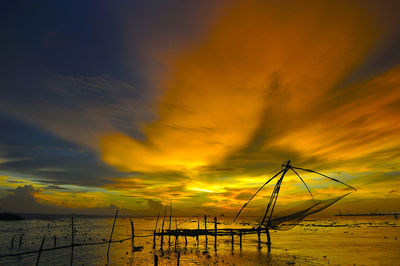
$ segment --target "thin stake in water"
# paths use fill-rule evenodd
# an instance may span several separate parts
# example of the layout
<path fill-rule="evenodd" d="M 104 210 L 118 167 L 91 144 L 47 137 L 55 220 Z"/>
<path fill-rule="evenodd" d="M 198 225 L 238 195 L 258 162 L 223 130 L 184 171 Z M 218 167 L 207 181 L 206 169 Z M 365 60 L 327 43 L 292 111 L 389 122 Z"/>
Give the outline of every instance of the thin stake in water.
<path fill-rule="evenodd" d="M 70 265 L 72 266 L 73 264 L 73 260 L 74 244 L 74 219 L 75 218 L 71 217 L 71 250 Z"/>
<path fill-rule="evenodd" d="M 164 231 L 164 226 L 166 214 L 166 209 L 164 209 L 164 215 L 162 223 L 161 234 L 160 248 L 163 249 L 163 245 Z"/>
<path fill-rule="evenodd" d="M 39 262 L 42 250 L 44 243 L 46 237 L 44 236 L 43 236 L 39 251 L 38 252 L 38 256 L 36 262 L 36 266 L 39 265 Z"/>
<path fill-rule="evenodd" d="M 155 225 L 153 236 L 153 250 L 156 246 L 156 232 L 159 218 L 160 212 L 158 212 L 158 213 Z"/>
<path fill-rule="evenodd" d="M 108 245 L 107 254 L 107 265 L 109 261 L 109 253 L 112 240 L 112 236 L 113 234 L 116 221 L 118 213 L 118 209 L 117 209 L 114 219 L 112 228 L 109 241 Z"/>

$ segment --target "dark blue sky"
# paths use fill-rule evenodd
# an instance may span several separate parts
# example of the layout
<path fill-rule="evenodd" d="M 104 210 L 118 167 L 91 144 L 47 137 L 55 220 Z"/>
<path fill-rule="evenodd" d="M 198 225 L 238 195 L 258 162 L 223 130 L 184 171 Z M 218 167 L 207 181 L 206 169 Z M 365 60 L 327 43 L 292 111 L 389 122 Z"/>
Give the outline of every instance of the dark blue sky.
<path fill-rule="evenodd" d="M 400 98 L 397 76 L 400 63 L 399 1 L 314 1 L 283 3 L 272 1 L 184 1 L 180 0 L 120 1 L 50 1 L 3 1 L 0 15 L 0 196 L 8 194 L 17 184 L 33 186 L 25 190 L 53 203 L 58 196 L 58 190 L 72 193 L 109 190 L 109 195 L 118 195 L 118 203 L 128 207 L 139 202 L 160 202 L 179 195 L 189 207 L 192 191 L 202 191 L 196 206 L 212 202 L 224 204 L 238 204 L 236 195 L 248 195 L 241 178 L 256 178 L 287 159 L 323 170 L 343 174 L 343 178 L 362 186 L 372 183 L 385 183 L 382 190 L 398 186 L 397 151 L 400 137 L 397 131 Z M 373 194 L 371 189 L 365 191 L 364 197 Z"/>
<path fill-rule="evenodd" d="M 100 161 L 98 154 L 88 147 L 73 143 L 74 137 L 64 139 L 54 133 L 62 126 L 64 119 L 67 126 L 71 123 L 78 129 L 76 135 L 81 134 L 82 128 L 91 127 L 91 121 L 70 121 L 95 112 L 97 116 L 108 116 L 109 123 L 130 135 L 140 137 L 141 133 L 135 130 L 132 124 L 136 120 L 146 121 L 154 118 L 150 112 L 138 115 L 119 109 L 119 98 L 129 99 L 141 109 L 145 108 L 144 104 L 153 98 L 154 91 L 145 73 L 149 68 L 160 69 L 164 66 L 149 60 L 141 45 L 150 41 L 165 48 L 173 47 L 176 37 L 184 38 L 196 28 L 196 20 L 186 21 L 205 9 L 198 4 L 196 9 L 193 1 L 176 3 L 172 1 L 121 1 L 114 3 L 107 1 L 4 1 L 0 12 L 1 52 L 1 65 L 0 148 L 0 156 L 9 161 L 0 165 L 0 170 L 11 175 L 25 175 L 31 179 L 47 182 L 93 185 L 98 186 L 104 182 L 103 177 L 113 177 L 126 176 Z M 59 124 L 49 131 L 44 125 L 55 123 L 57 119 Z M 40 171 L 46 169 L 65 169 L 62 171 Z M 57 115 L 57 108 L 64 110 Z M 81 116 L 79 112 L 89 112 Z"/>

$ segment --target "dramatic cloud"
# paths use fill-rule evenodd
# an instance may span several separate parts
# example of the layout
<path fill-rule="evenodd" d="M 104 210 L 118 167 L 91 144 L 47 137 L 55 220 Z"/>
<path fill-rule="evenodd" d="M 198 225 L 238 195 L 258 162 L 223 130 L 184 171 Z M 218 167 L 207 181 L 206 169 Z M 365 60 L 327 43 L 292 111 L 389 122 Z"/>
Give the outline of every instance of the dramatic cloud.
<path fill-rule="evenodd" d="M 67 15 L 54 18 L 50 11 L 42 10 L 43 23 L 21 27 L 10 15 L 5 18 L 13 28 L 4 35 L 11 45 L 6 57 L 10 63 L 1 77 L 3 88 L 0 93 L 0 124 L 4 130 L 0 132 L 0 186 L 5 189 L 18 189 L 1 200 L 5 205 L 13 205 L 8 198 L 21 196 L 16 192 L 25 189 L 25 200 L 35 208 L 43 207 L 36 204 L 61 205 L 73 210 L 82 207 L 101 208 L 113 205 L 132 209 L 141 214 L 156 214 L 172 200 L 175 212 L 185 214 L 223 209 L 224 213 L 232 213 L 271 175 L 280 169 L 283 161 L 292 160 L 292 164 L 330 174 L 360 189 L 350 197 L 354 208 L 360 208 L 358 201 L 380 197 L 395 202 L 399 195 L 400 107 L 400 38 L 399 21 L 394 2 L 384 1 L 379 4 L 368 1 L 302 1 L 288 2 L 250 0 L 186 3 L 176 7 L 162 3 L 120 4 L 112 12 L 102 0 L 95 8 L 83 4 L 78 7 L 54 3 L 48 10 L 56 10 L 62 5 Z M 283 201 L 298 201 L 308 197 L 307 191 L 291 172 L 285 185 Z M 304 178 L 316 194 L 331 194 L 343 192 L 342 188 L 319 182 L 314 176 L 305 174 Z M 74 21 L 70 21 L 76 9 L 83 10 Z M 22 17 L 38 16 L 27 9 Z"/>
<path fill-rule="evenodd" d="M 311 108 L 321 100 L 326 92 L 338 84 L 358 65 L 372 47 L 376 34 L 368 28 L 375 22 L 368 20 L 366 14 L 354 13 L 356 7 L 350 5 L 345 8 L 335 4 L 321 4 L 305 5 L 301 3 L 288 10 L 285 4 L 254 2 L 253 5 L 243 3 L 231 8 L 223 14 L 204 42 L 195 45 L 173 60 L 170 65 L 172 73 L 158 86 L 167 88 L 158 104 L 158 119 L 145 127 L 146 140 L 142 141 L 120 134 L 113 134 L 105 137 L 102 142 L 103 159 L 109 163 L 126 169 L 142 171 L 157 171 L 167 169 L 192 169 L 221 161 L 234 151 L 252 145 L 266 145 L 270 143 L 251 143 L 255 133 L 264 138 L 273 134 L 280 135 L 293 127 L 302 126 L 302 117 L 313 118 L 308 115 Z"/>
<path fill-rule="evenodd" d="M 27 185 L 23 186 L 19 186 L 7 196 L 0 199 L 0 209 L 7 211 L 16 213 L 51 214 L 69 214 L 102 215 L 111 215 L 115 213 L 118 207 L 114 205 L 110 205 L 107 207 L 77 208 L 70 208 L 62 206 L 55 206 L 45 201 L 38 199 L 37 194 L 44 192 L 40 189 L 35 189 L 33 186 Z M 125 215 L 132 215 L 132 210 L 122 208 L 119 211 L 120 214 Z"/>
<path fill-rule="evenodd" d="M 238 187 L 249 184 L 244 177 L 253 176 L 253 183 L 262 182 L 257 177 L 289 158 L 295 163 L 331 172 L 348 172 L 341 177 L 349 181 L 349 172 L 355 182 L 358 174 L 385 171 L 373 157 L 377 153 L 390 158 L 383 165 L 396 163 L 399 116 L 395 107 L 400 98 L 399 89 L 399 70 L 395 69 L 369 77 L 355 79 L 352 74 L 363 68 L 366 58 L 378 51 L 390 36 L 388 29 L 366 10 L 356 4 L 331 2 L 318 3 L 302 2 L 288 8 L 284 3 L 254 1 L 235 5 L 224 11 L 205 39 L 173 58 L 169 57 L 170 74 L 159 84 L 166 89 L 158 103 L 158 119 L 144 127 L 145 141 L 120 133 L 105 135 L 101 143 L 103 160 L 123 171 L 140 171 L 149 174 L 169 170 L 178 171 L 192 179 L 188 190 L 208 192 L 223 191 L 225 186 Z M 216 172 L 210 169 L 225 169 Z"/>

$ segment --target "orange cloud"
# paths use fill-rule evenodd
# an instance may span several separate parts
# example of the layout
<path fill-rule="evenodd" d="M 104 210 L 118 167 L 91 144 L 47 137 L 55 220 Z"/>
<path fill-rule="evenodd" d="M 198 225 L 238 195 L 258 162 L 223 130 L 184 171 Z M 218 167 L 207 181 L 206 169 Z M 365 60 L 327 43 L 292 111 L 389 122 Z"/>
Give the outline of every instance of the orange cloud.
<path fill-rule="evenodd" d="M 144 126 L 145 140 L 134 139 L 118 132 L 104 136 L 101 141 L 102 160 L 123 170 L 149 172 L 167 170 L 177 170 L 193 174 L 198 168 L 223 161 L 228 155 L 247 145 L 263 121 L 266 108 L 273 110 L 279 121 L 269 121 L 271 129 L 299 118 L 309 111 L 311 105 L 320 100 L 324 93 L 346 77 L 360 63 L 372 46 L 377 34 L 369 28 L 373 22 L 355 6 L 348 4 L 309 2 L 299 2 L 289 6 L 279 2 L 245 1 L 228 8 L 203 42 L 195 45 L 175 58 L 163 57 L 168 58 L 169 74 L 158 86 L 166 88 L 158 103 L 158 120 Z M 284 113 L 285 117 L 280 118 L 280 113 Z"/>
<path fill-rule="evenodd" d="M 364 158 L 380 151 L 389 151 L 380 155 L 376 154 L 374 160 L 358 161 L 347 170 L 372 171 L 378 162 L 384 164 L 398 162 L 390 150 L 396 147 L 400 147 L 400 114 L 398 106 L 400 99 L 400 67 L 369 80 L 343 89 L 343 96 L 351 99 L 344 103 L 337 102 L 338 106 L 318 115 L 317 119 L 308 123 L 308 127 L 300 128 L 283 136 L 275 145 L 280 146 L 291 146 L 294 150 L 331 161 L 340 160 L 353 160 L 359 158 Z"/>

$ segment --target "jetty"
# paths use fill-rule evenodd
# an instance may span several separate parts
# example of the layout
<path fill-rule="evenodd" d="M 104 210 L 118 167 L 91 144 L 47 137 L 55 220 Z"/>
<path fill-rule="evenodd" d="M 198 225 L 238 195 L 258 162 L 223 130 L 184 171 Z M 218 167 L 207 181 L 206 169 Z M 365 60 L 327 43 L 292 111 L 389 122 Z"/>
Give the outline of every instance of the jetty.
<path fill-rule="evenodd" d="M 294 226 L 298 223 L 291 221 L 300 221 L 307 216 L 320 211 L 330 206 L 342 198 L 351 193 L 347 193 L 339 197 L 315 203 L 308 207 L 285 216 L 275 217 L 273 215 L 283 180 L 288 171 L 291 170 L 300 180 L 302 182 L 312 198 L 313 198 L 312 192 L 298 172 L 299 170 L 316 174 L 330 180 L 341 184 L 353 190 L 357 190 L 355 188 L 339 180 L 313 170 L 292 166 L 290 160 L 283 164 L 282 165 L 282 169 L 263 184 L 241 208 L 234 219 L 234 222 L 254 197 L 269 183 L 273 180 L 278 177 L 278 179 L 270 196 L 269 199 L 266 210 L 262 218 L 257 227 L 251 228 L 244 228 L 240 229 L 228 228 L 218 229 L 217 217 L 214 217 L 214 229 L 207 229 L 207 216 L 204 214 L 204 229 L 200 229 L 199 224 L 197 229 L 179 229 L 171 230 L 171 227 L 164 231 L 165 211 L 161 230 L 157 233 L 157 222 L 153 235 L 153 246 L 156 247 L 156 236 L 160 236 L 160 247 L 162 249 L 164 236 L 168 235 L 169 240 L 172 235 L 177 238 L 181 236 L 186 237 L 194 237 L 205 236 L 206 244 L 208 240 L 208 236 L 214 237 L 216 246 L 218 236 L 231 236 L 232 249 L 234 244 L 234 236 L 239 236 L 240 245 L 241 247 L 242 237 L 243 235 L 258 234 L 258 247 L 260 247 L 261 241 L 261 233 L 265 232 L 267 239 L 268 252 L 271 250 L 271 239 L 269 231 L 271 229 L 276 229 L 283 224 L 287 226 Z M 171 222 L 171 215 L 169 219 Z"/>

